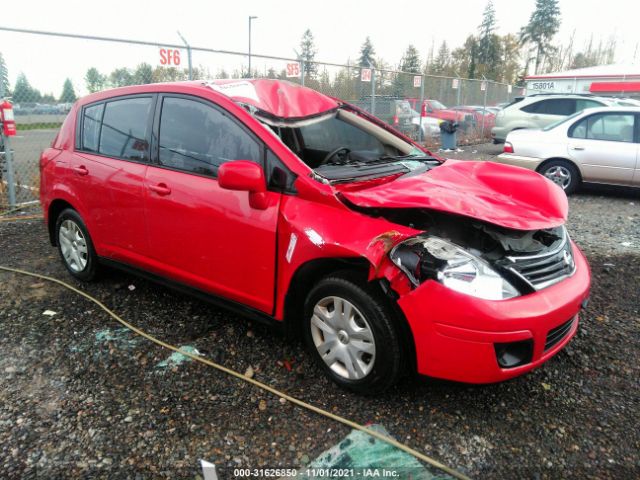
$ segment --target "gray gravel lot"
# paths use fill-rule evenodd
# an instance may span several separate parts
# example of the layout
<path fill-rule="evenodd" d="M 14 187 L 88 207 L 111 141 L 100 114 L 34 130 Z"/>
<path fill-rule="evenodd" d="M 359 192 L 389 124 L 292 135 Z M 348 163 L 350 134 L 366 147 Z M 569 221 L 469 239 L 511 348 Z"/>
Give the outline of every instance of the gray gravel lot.
<path fill-rule="evenodd" d="M 573 237 L 588 254 L 594 277 L 592 300 L 582 317 L 579 333 L 567 348 L 539 370 L 500 385 L 472 386 L 429 379 L 408 379 L 389 392 L 375 398 L 359 397 L 341 390 L 325 379 L 298 343 L 287 341 L 272 330 L 159 286 L 119 272 L 108 272 L 100 282 L 79 286 L 65 273 L 40 221 L 0 222 L 0 263 L 59 277 L 89 292 L 131 322 L 175 345 L 192 345 L 209 358 L 242 372 L 252 366 L 256 378 L 298 397 L 359 422 L 381 424 L 398 439 L 476 478 L 637 478 L 640 474 L 639 389 L 640 265 L 640 195 L 634 192 L 591 191 L 571 197 L 570 229 Z M 197 478 L 201 458 L 217 463 L 221 478 L 232 478 L 232 467 L 298 467 L 341 440 L 349 429 L 293 406 L 203 366 L 190 363 L 164 368 L 158 366 L 170 353 L 126 331 L 91 304 L 59 287 L 0 271 L 0 478 Z"/>

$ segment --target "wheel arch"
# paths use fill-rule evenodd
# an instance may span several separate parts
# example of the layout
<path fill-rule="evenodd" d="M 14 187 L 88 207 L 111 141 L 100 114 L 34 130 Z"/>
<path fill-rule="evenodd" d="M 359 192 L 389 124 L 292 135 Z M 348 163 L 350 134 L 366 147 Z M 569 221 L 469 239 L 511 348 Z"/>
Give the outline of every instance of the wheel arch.
<path fill-rule="evenodd" d="M 546 159 L 542 162 L 536 167 L 536 172 L 540 173 L 544 167 L 548 164 L 553 161 L 562 161 L 571 164 L 575 168 L 578 173 L 579 177 L 579 181 L 582 182 L 583 180 L 582 172 L 579 165 L 572 160 L 565 157 L 551 157 Z"/>
<path fill-rule="evenodd" d="M 70 208 L 76 211 L 78 210 L 70 203 L 66 200 L 58 198 L 52 201 L 48 209 L 47 221 L 47 225 L 49 236 L 50 242 L 52 246 L 57 246 L 57 241 L 55 233 L 56 223 L 59 216 L 61 212 L 68 208 Z"/>
<path fill-rule="evenodd" d="M 390 287 L 387 280 L 383 278 L 369 281 L 369 274 L 371 265 L 365 257 L 335 257 L 333 258 L 320 258 L 308 261 L 300 266 L 291 278 L 289 289 L 285 295 L 284 314 L 284 330 L 289 338 L 301 338 L 302 317 L 306 298 L 308 293 L 314 285 L 324 277 L 330 274 L 347 271 L 351 272 L 356 278 L 364 283 L 374 284 L 379 290 L 380 295 L 386 298 L 389 306 L 393 311 L 397 320 L 403 348 L 409 349 L 406 356 L 411 371 L 415 372 L 417 368 L 417 362 L 415 342 L 409 323 L 397 302 L 397 295 Z"/>

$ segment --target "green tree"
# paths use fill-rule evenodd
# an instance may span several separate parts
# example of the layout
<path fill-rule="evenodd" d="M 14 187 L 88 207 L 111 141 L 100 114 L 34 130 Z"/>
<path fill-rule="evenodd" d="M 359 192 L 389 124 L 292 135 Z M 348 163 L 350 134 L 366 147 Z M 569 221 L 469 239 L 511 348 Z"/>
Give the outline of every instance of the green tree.
<path fill-rule="evenodd" d="M 53 94 L 51 93 L 45 93 L 47 94 L 43 94 L 41 98 L 41 102 L 48 104 L 52 104 L 56 103 L 56 100 Z"/>
<path fill-rule="evenodd" d="M 133 75 L 133 80 L 134 84 L 148 84 L 153 82 L 153 68 L 150 64 L 146 63 L 140 63 L 136 68 Z"/>
<path fill-rule="evenodd" d="M 104 89 L 106 84 L 106 76 L 100 73 L 95 67 L 90 67 L 87 71 L 84 78 L 86 87 L 89 92 L 92 93 L 100 91 Z"/>
<path fill-rule="evenodd" d="M 545 56 L 553 52 L 553 48 L 552 41 L 560 26 L 560 10 L 558 6 L 558 0 L 536 0 L 536 6 L 534 11 L 530 17 L 529 23 L 520 30 L 520 41 L 522 45 L 530 45 L 535 51 L 535 56 L 527 59 L 527 67 L 532 58 L 534 61 L 534 73 L 537 74 L 542 66 Z"/>
<path fill-rule="evenodd" d="M 404 72 L 413 73 L 417 74 L 421 73 L 422 67 L 420 57 L 418 51 L 414 45 L 409 45 L 402 58 L 400 64 L 400 70 Z"/>
<path fill-rule="evenodd" d="M 496 78 L 496 80 L 507 83 L 512 84 L 516 82 L 520 65 L 520 45 L 517 36 L 513 34 L 508 34 L 501 37 L 500 40 L 502 45 L 501 49 L 502 55 L 500 74 Z"/>
<path fill-rule="evenodd" d="M 59 99 L 60 103 L 74 103 L 77 99 L 71 80 L 68 78 L 64 81 L 62 92 Z"/>
<path fill-rule="evenodd" d="M 479 32 L 477 46 L 477 76 L 483 75 L 494 80 L 500 75 L 502 56 L 502 43 L 500 37 L 495 34 L 496 24 L 495 11 L 492 0 L 489 0 L 484 10 L 482 23 L 479 27 Z"/>
<path fill-rule="evenodd" d="M 449 68 L 451 61 L 451 55 L 446 41 L 443 41 L 440 46 L 437 53 L 435 58 L 431 64 L 429 68 L 429 73 L 437 75 L 444 75 L 448 73 Z"/>
<path fill-rule="evenodd" d="M 39 91 L 33 88 L 29 83 L 24 73 L 20 73 L 17 78 L 13 93 L 13 100 L 15 103 L 34 102 L 39 102 L 42 96 Z"/>
<path fill-rule="evenodd" d="M 300 45 L 302 59 L 305 63 L 305 76 L 312 79 L 316 78 L 318 71 L 318 63 L 311 63 L 315 60 L 315 56 L 317 52 L 317 48 L 315 46 L 314 37 L 310 29 L 307 29 L 303 34 Z"/>
<path fill-rule="evenodd" d="M 119 87 L 131 85 L 135 84 L 133 77 L 129 69 L 125 68 L 119 68 L 112 71 L 109 76 L 109 82 L 111 86 L 115 87 Z"/>
<path fill-rule="evenodd" d="M 3 95 L 8 96 L 10 91 L 9 87 L 8 70 L 3 56 L 0 51 L 0 99 Z"/>
<path fill-rule="evenodd" d="M 367 36 L 365 40 L 360 49 L 360 55 L 358 61 L 358 65 L 362 67 L 369 68 L 369 64 L 376 65 L 374 57 L 375 55 L 375 50 L 372 44 L 370 37 Z"/>

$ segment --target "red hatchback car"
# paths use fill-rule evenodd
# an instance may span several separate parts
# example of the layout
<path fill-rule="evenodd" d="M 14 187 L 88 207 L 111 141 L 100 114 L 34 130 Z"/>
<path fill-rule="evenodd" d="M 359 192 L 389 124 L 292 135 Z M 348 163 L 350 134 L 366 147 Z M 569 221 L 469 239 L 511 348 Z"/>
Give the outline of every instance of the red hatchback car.
<path fill-rule="evenodd" d="M 272 321 L 302 335 L 320 367 L 337 383 L 352 390 L 371 393 L 388 388 L 406 371 L 471 383 L 499 382 L 538 367 L 564 347 L 576 332 L 579 312 L 589 296 L 590 276 L 587 262 L 564 228 L 568 207 L 563 190 L 535 172 L 504 165 L 439 159 L 363 110 L 299 85 L 275 80 L 229 80 L 132 86 L 89 95 L 75 104 L 52 145 L 41 155 L 41 200 L 51 239 L 71 275 L 90 281 L 101 265 L 122 267 L 218 302 L 252 316 Z"/>

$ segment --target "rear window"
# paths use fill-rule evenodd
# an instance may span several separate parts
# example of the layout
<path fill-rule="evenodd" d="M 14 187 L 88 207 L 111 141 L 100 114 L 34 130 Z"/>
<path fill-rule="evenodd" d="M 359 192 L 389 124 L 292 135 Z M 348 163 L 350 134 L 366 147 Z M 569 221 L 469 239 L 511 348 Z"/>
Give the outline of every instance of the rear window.
<path fill-rule="evenodd" d="M 152 105 L 152 97 L 137 97 L 107 102 L 104 112 L 100 137 L 98 152 L 103 155 L 130 160 L 149 161 L 149 145 L 148 141 L 149 117 Z"/>

